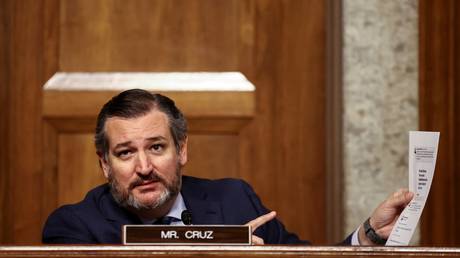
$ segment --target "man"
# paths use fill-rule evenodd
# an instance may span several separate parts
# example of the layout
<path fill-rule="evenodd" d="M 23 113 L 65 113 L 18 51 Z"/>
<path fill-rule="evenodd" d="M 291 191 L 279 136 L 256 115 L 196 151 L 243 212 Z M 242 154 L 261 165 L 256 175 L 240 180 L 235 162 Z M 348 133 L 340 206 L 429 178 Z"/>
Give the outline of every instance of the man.
<path fill-rule="evenodd" d="M 95 144 L 101 167 L 108 183 L 91 190 L 81 203 L 61 207 L 51 214 L 44 227 L 42 242 L 47 243 L 77 243 L 84 244 L 95 243 L 116 244 L 121 243 L 121 227 L 127 224 L 141 224 L 164 223 L 182 225 L 181 215 L 184 210 L 188 210 L 192 215 L 192 224 L 250 224 L 253 230 L 253 243 L 258 244 L 303 244 L 308 242 L 300 240 L 295 234 L 287 232 L 281 222 L 275 218 L 276 213 L 267 210 L 249 185 L 241 180 L 231 179 L 211 180 L 182 176 L 182 167 L 187 163 L 187 124 L 183 115 L 171 99 L 159 94 L 152 94 L 146 91 L 136 89 L 122 92 L 105 104 L 98 115 L 95 136 Z M 345 244 L 360 244 L 371 245 L 388 236 L 400 212 L 412 198 L 412 194 L 405 190 L 401 190 L 390 197 L 377 208 L 366 224 L 374 229 L 366 234 L 362 227 L 344 241 Z"/>

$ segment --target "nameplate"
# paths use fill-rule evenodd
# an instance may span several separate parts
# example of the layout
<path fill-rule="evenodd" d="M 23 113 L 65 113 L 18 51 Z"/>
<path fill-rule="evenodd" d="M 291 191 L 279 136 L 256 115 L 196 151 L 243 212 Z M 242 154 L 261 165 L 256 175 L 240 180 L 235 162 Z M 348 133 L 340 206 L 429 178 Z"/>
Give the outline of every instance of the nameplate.
<path fill-rule="evenodd" d="M 186 226 L 164 225 L 123 225 L 123 244 L 128 245 L 152 245 L 156 244 L 173 245 L 251 245 L 251 235 L 252 237 L 250 226 L 232 225 L 190 225 Z"/>

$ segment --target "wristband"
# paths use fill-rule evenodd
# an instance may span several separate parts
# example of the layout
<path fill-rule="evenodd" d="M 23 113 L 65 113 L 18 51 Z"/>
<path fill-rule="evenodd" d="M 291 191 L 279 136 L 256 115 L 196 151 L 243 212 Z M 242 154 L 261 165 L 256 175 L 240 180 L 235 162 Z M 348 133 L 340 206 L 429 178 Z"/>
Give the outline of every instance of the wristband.
<path fill-rule="evenodd" d="M 367 237 L 367 238 L 371 240 L 374 244 L 383 245 L 386 243 L 387 239 L 385 239 L 379 236 L 371 226 L 370 223 L 370 218 L 368 218 L 364 223 L 364 228 L 365 234 Z"/>

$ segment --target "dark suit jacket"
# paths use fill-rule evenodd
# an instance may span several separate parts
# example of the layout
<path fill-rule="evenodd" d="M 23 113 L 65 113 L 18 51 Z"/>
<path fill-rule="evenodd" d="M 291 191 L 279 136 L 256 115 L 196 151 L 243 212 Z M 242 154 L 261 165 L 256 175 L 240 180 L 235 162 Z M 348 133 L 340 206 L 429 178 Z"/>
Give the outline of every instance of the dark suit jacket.
<path fill-rule="evenodd" d="M 95 243 L 114 244 L 120 244 L 122 224 L 142 224 L 138 217 L 119 206 L 113 198 L 108 185 L 104 184 L 90 191 L 82 202 L 76 204 L 63 206 L 59 208 L 50 215 L 44 227 L 42 239 L 43 243 L 91 244 Z M 268 212 L 249 184 L 241 180 L 231 179 L 209 180 L 183 176 L 181 192 L 187 208 L 191 212 L 193 224 L 215 224 L 242 225 Z M 266 244 L 308 244 L 308 242 L 300 240 L 296 235 L 286 231 L 280 220 L 275 219 L 256 229 L 255 235 L 263 238 Z"/>

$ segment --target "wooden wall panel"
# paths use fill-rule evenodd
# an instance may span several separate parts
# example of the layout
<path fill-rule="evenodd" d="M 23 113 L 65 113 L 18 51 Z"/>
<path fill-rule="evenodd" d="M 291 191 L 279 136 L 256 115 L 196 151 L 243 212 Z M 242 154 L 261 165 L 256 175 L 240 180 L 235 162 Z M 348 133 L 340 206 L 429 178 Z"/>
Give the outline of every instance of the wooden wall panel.
<path fill-rule="evenodd" d="M 237 178 L 241 178 L 238 167 L 238 142 L 239 140 L 237 135 L 203 135 L 190 133 L 188 145 L 188 162 L 184 169 L 184 174 L 193 176 L 216 179 L 230 177 Z"/>
<path fill-rule="evenodd" d="M 49 123 L 43 122 L 43 142 L 42 146 L 43 160 L 42 182 L 43 188 L 41 199 L 42 206 L 41 217 L 41 224 L 43 224 L 46 219 L 52 211 L 58 207 L 58 165 L 58 133 L 55 127 Z"/>
<path fill-rule="evenodd" d="M 0 86 L 0 110 L 0 144 L 5 147 L 0 148 L 0 209 L 4 210 L 6 208 L 5 201 L 8 191 L 7 192 L 8 161 L 7 157 L 8 135 L 8 87 L 5 86 L 8 85 L 8 37 L 5 36 L 9 34 L 7 23 L 8 25 L 9 13 L 6 11 L 9 9 L 7 1 L 0 1 L 0 35 L 5 35 L 0 38 Z M 6 228 L 5 225 L 5 212 L 0 212 L 0 243 L 4 241 Z"/>
<path fill-rule="evenodd" d="M 460 2 L 453 0 L 432 1 L 420 0 L 419 10 L 420 46 L 420 125 L 421 130 L 441 131 L 436 170 L 436 174 L 433 180 L 431 191 L 422 219 L 421 228 L 421 241 L 423 245 L 448 246 L 458 246 L 460 242 L 460 220 L 460 208 L 459 204 L 460 190 L 460 87 Z"/>
<path fill-rule="evenodd" d="M 167 96 L 174 100 L 177 105 L 181 108 L 189 120 L 197 118 L 205 118 L 233 117 L 239 119 L 252 116 L 254 112 L 254 96 L 253 92 L 222 91 L 223 92 L 207 91 L 180 91 L 176 92 L 157 92 Z M 65 117 L 80 117 L 93 118 L 93 125 L 99 110 L 110 98 L 119 93 L 118 91 L 46 91 L 43 110 L 45 116 L 52 119 L 55 118 L 59 119 Z M 92 125 L 91 130 L 95 127 Z"/>
<path fill-rule="evenodd" d="M 40 228 L 36 226 L 41 224 L 41 201 L 36 199 L 41 195 L 41 163 L 42 159 L 41 150 L 41 88 L 44 82 L 42 70 L 43 64 L 43 1 L 27 1 L 3 1 L 2 23 L 3 31 L 7 35 L 2 35 L 4 47 L 1 68 L 6 74 L 1 86 L 8 88 L 2 92 L 2 99 L 7 99 L 6 104 L 2 104 L 8 114 L 2 122 L 7 122 L 1 133 L 8 139 L 2 158 L 6 163 L 3 168 L 2 185 L 4 191 L 2 213 L 3 219 L 2 223 L 3 227 L 2 234 L 4 243 L 27 243 L 39 241 Z"/>
<path fill-rule="evenodd" d="M 100 1 L 84 0 L 80 1 L 64 0 L 61 3 L 60 58 L 60 68 L 64 71 L 79 71 L 83 68 L 88 71 L 209 71 L 236 70 L 238 59 L 239 27 L 238 20 L 239 0 L 193 0 L 189 1 L 177 0 L 168 0 L 152 1 L 146 0 L 124 1 L 116 0 Z"/>
<path fill-rule="evenodd" d="M 93 141 L 94 136 L 91 134 L 82 134 L 74 133 L 70 134 L 66 133 L 62 133 L 58 135 L 58 141 L 57 178 L 57 198 L 58 205 L 62 205 L 77 202 L 82 200 L 88 191 L 96 186 L 105 182 L 105 179 L 101 170 L 100 169 Z"/>
<path fill-rule="evenodd" d="M 342 215 L 344 211 L 344 203 L 343 166 L 343 110 L 343 75 L 343 60 L 342 56 L 343 44 L 343 1 L 327 0 L 326 15 L 327 20 L 326 29 L 327 36 L 326 43 L 327 47 L 326 54 L 326 117 L 326 157 L 327 187 L 326 197 L 327 217 L 326 221 L 328 243 L 338 243 L 343 239 L 343 235 L 350 232 L 344 232 L 345 222 Z"/>
<path fill-rule="evenodd" d="M 47 80 L 53 76 L 56 72 L 60 70 L 59 65 L 59 37 L 60 21 L 59 23 L 60 15 L 60 0 L 43 0 L 43 15 L 42 17 L 44 25 L 43 30 L 43 61 L 44 63 L 42 68 L 45 80 Z"/>
<path fill-rule="evenodd" d="M 289 229 L 298 233 L 303 238 L 312 240 L 316 244 L 326 243 L 325 164 L 325 32 L 325 1 L 247 1 L 245 14 L 254 17 L 254 39 L 241 50 L 240 68 L 257 87 L 257 115 L 250 127 L 243 131 L 240 146 L 241 173 L 253 184 L 268 207 L 276 210 Z M 251 60 L 246 56 L 251 53 Z"/>
<path fill-rule="evenodd" d="M 326 243 L 326 168 L 325 71 L 326 67 L 325 0 L 266 1 L 262 0 L 143 1 L 139 0 L 129 1 L 56 0 L 24 1 L 8 1 L 9 57 L 7 61 L 8 87 L 6 94 L 9 100 L 8 135 L 10 141 L 7 157 L 1 160 L 9 160 L 6 177 L 0 177 L 6 185 L 4 192 L 12 192 L 10 199 L 5 199 L 2 207 L 8 209 L 3 219 L 9 225 L 3 230 L 4 242 L 38 242 L 42 223 L 46 215 L 60 200 L 49 198 L 60 194 L 56 184 L 67 184 L 63 169 L 70 164 L 78 164 L 75 160 L 67 162 L 60 153 L 68 153 L 68 143 L 78 142 L 78 149 L 95 154 L 90 148 L 91 118 L 79 117 L 75 120 L 47 120 L 42 127 L 41 87 L 54 71 L 211 71 L 240 70 L 256 85 L 256 117 L 244 127 L 239 124 L 230 130 L 219 129 L 211 132 L 203 127 L 192 133 L 198 136 L 191 141 L 191 149 L 206 148 L 192 156 L 195 160 L 204 160 L 208 153 L 217 153 L 218 159 L 207 163 L 190 163 L 187 169 L 200 171 L 205 177 L 237 176 L 249 181 L 269 208 L 276 210 L 289 229 L 319 245 Z M 85 164 L 82 169 L 93 168 L 94 160 L 83 154 Z M 224 169 L 215 169 L 219 161 L 233 162 Z M 206 126 L 223 121 L 208 119 Z M 200 124 L 199 118 L 193 117 L 191 124 Z M 75 130 L 80 124 L 86 131 Z M 24 196 L 28 200 L 17 203 Z M 18 146 L 29 146 L 26 151 Z M 14 188 L 21 183 L 25 188 Z"/>

